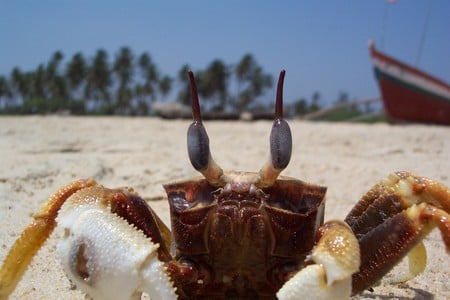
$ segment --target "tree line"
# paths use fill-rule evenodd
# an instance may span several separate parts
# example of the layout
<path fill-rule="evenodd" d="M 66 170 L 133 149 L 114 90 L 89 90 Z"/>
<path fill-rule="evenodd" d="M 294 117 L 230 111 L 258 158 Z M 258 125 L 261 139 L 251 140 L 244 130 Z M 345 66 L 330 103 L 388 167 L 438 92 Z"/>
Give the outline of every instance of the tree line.
<path fill-rule="evenodd" d="M 162 73 L 148 52 L 136 54 L 128 47 L 122 47 L 112 56 L 103 49 L 99 49 L 92 57 L 88 57 L 79 51 L 66 61 L 62 51 L 57 51 L 51 55 L 48 62 L 40 64 L 33 70 L 27 72 L 15 66 L 8 75 L 0 75 L 0 114 L 41 114 L 58 113 L 106 115 L 152 115 L 152 104 L 156 101 L 165 101 L 169 94 L 182 104 L 189 106 L 191 102 L 190 87 L 187 73 L 191 68 L 188 64 L 183 65 L 174 77 Z M 199 94 L 202 100 L 202 111 L 241 113 L 246 110 L 272 111 L 272 103 L 267 107 L 260 101 L 268 90 L 273 86 L 274 78 L 262 68 L 251 53 L 247 53 L 236 63 L 228 64 L 220 59 L 214 59 L 204 69 L 194 70 Z M 303 116 L 322 108 L 320 93 L 315 91 L 309 99 L 302 97 L 286 106 L 287 116 Z M 326 120 L 344 119 L 371 111 L 370 107 L 362 108 L 353 106 L 336 112 Z M 349 95 L 341 91 L 335 103 L 349 102 Z"/>
<path fill-rule="evenodd" d="M 183 65 L 176 76 L 172 77 L 161 72 L 148 52 L 136 54 L 128 47 L 123 47 L 112 57 L 103 49 L 97 50 L 93 57 L 86 57 L 81 51 L 75 54 L 66 62 L 62 51 L 56 51 L 46 63 L 39 64 L 34 70 L 25 71 L 15 66 L 9 75 L 0 76 L 0 112 L 11 114 L 53 113 L 66 112 L 73 114 L 109 114 L 132 115 L 147 115 L 151 113 L 152 102 L 165 100 L 169 94 L 176 94 L 176 100 L 183 104 L 190 105 L 190 89 L 187 72 L 191 67 L 187 64 Z M 206 109 L 212 111 L 242 111 L 258 105 L 258 100 L 273 84 L 273 76 L 264 71 L 252 54 L 245 54 L 236 64 L 228 64 L 220 59 L 216 59 L 209 63 L 205 69 L 194 71 L 200 96 L 205 101 Z M 234 83 L 235 89 L 230 91 L 230 82 Z M 178 88 L 178 93 L 173 92 L 175 84 Z"/>

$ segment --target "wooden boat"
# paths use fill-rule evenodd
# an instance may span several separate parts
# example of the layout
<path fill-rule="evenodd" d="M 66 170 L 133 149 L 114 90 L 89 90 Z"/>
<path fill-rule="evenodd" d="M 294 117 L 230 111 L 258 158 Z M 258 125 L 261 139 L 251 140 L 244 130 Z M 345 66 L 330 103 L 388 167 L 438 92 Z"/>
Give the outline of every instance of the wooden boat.
<path fill-rule="evenodd" d="M 370 53 L 375 72 L 375 76 L 378 82 L 386 114 L 391 119 L 395 121 L 402 121 L 428 123 L 441 124 L 450 125 L 450 85 L 416 68 L 399 61 L 377 50 L 372 40 L 369 45 Z"/>

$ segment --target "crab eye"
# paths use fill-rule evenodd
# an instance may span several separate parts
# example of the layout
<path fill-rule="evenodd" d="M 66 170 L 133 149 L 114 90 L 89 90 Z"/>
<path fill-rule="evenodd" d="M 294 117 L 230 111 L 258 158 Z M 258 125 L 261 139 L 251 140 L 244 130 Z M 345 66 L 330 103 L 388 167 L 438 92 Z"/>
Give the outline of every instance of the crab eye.
<path fill-rule="evenodd" d="M 215 186 L 222 186 L 223 182 L 222 178 L 223 173 L 222 169 L 218 166 L 212 158 L 209 146 L 209 139 L 205 128 L 202 123 L 197 89 L 193 72 L 189 71 L 189 77 L 191 86 L 192 100 L 192 108 L 193 122 L 188 129 L 187 140 L 188 153 L 191 163 L 195 169 L 203 174 L 209 183 Z"/>
<path fill-rule="evenodd" d="M 270 159 L 259 172 L 260 177 L 257 185 L 260 187 L 267 187 L 273 185 L 281 171 L 286 168 L 290 160 L 292 149 L 292 137 L 289 125 L 283 118 L 283 87 L 285 72 L 283 69 L 280 73 L 278 82 L 275 109 L 275 120 L 273 124 L 270 136 Z"/>
<path fill-rule="evenodd" d="M 270 140 L 270 144 L 271 158 L 272 164 L 275 169 L 282 169 L 286 168 L 289 163 L 291 155 L 292 149 L 292 138 L 290 128 L 288 124 L 285 120 L 281 119 L 275 120 L 271 131 Z"/>
<path fill-rule="evenodd" d="M 204 127 L 201 123 L 197 122 L 193 122 L 188 129 L 187 138 L 187 142 L 188 152 L 191 163 L 196 170 L 200 171 L 205 170 L 208 166 L 210 154 L 209 139 L 206 131 Z"/>
<path fill-rule="evenodd" d="M 277 88 L 277 92 L 275 108 L 275 120 L 272 127 L 270 138 L 270 142 L 271 160 L 273 168 L 280 170 L 286 168 L 290 160 L 292 149 L 292 138 L 290 128 L 287 122 L 283 118 L 283 87 L 285 74 L 285 70 L 281 70 L 279 78 Z"/>

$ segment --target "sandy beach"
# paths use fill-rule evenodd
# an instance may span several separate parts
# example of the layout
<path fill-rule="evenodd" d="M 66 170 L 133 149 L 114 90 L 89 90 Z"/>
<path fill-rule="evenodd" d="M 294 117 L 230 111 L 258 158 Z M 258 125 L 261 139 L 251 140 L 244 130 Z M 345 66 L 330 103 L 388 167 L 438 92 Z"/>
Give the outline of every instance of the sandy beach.
<path fill-rule="evenodd" d="M 10 247 L 21 232 L 31 221 L 31 216 L 50 195 L 63 185 L 79 178 L 91 178 L 108 187 L 130 186 L 146 199 L 168 225 L 169 215 L 162 184 L 196 175 L 187 157 L 186 144 L 186 130 L 190 122 L 186 120 L 168 121 L 154 118 L 86 117 L 33 116 L 29 117 L 0 117 L 0 261 L 2 261 Z M 373 185 L 393 171 L 405 170 L 440 181 L 450 187 L 450 127 L 415 125 L 317 123 L 290 121 L 294 148 L 291 163 L 283 174 L 328 187 L 327 198 L 326 219 L 343 218 L 360 197 Z M 249 122 L 210 121 L 205 123 L 210 137 L 212 153 L 216 161 L 226 170 L 258 171 L 268 157 L 268 139 L 271 123 L 267 121 Z M 354 299 L 450 299 L 450 257 L 446 252 L 438 230 L 434 230 L 424 242 L 428 252 L 428 264 L 424 273 L 406 283 L 400 284 L 389 282 L 408 268 L 405 263 L 400 264 L 371 292 L 366 292 Z M 63 272 L 55 253 L 56 244 L 61 234 L 57 229 L 35 258 L 10 299 L 84 299 L 84 294 L 73 288 Z"/>

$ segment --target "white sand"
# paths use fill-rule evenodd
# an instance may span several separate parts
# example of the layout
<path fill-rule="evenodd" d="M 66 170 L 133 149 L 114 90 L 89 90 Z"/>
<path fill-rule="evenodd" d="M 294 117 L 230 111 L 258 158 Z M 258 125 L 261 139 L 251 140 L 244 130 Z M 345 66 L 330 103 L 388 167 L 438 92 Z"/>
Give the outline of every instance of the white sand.
<path fill-rule="evenodd" d="M 35 117 L 0 117 L 0 124 L 0 262 L 4 259 L 6 252 L 23 229 L 31 220 L 31 216 L 48 197 L 61 186 L 75 179 L 92 177 L 107 187 L 132 186 L 145 198 L 165 199 L 161 184 L 197 174 L 191 167 L 186 154 L 185 137 L 188 121 L 166 121 L 148 118 L 90 117 Z M 405 126 L 316 123 L 290 121 L 294 142 L 293 158 L 284 174 L 328 186 L 326 218 L 343 218 L 360 196 L 379 180 L 393 171 L 406 170 L 438 180 L 450 187 L 450 127 L 410 125 Z M 262 121 L 253 123 L 237 122 L 206 122 L 214 158 L 225 169 L 257 171 L 268 158 L 268 137 L 271 123 Z M 357 299 L 450 299 L 450 257 L 446 253 L 438 231 L 436 230 L 425 241 L 429 257 L 427 269 L 423 274 L 404 284 L 390 284 L 388 280 L 405 269 L 406 264 L 398 266 L 372 293 L 366 292 Z M 55 232 L 35 258 L 13 295 L 10 299 L 84 299 L 84 294 L 73 289 L 63 273 L 55 254 L 55 245 L 60 233 Z M 154 200 L 149 203 L 168 224 L 168 207 L 165 200 Z"/>

